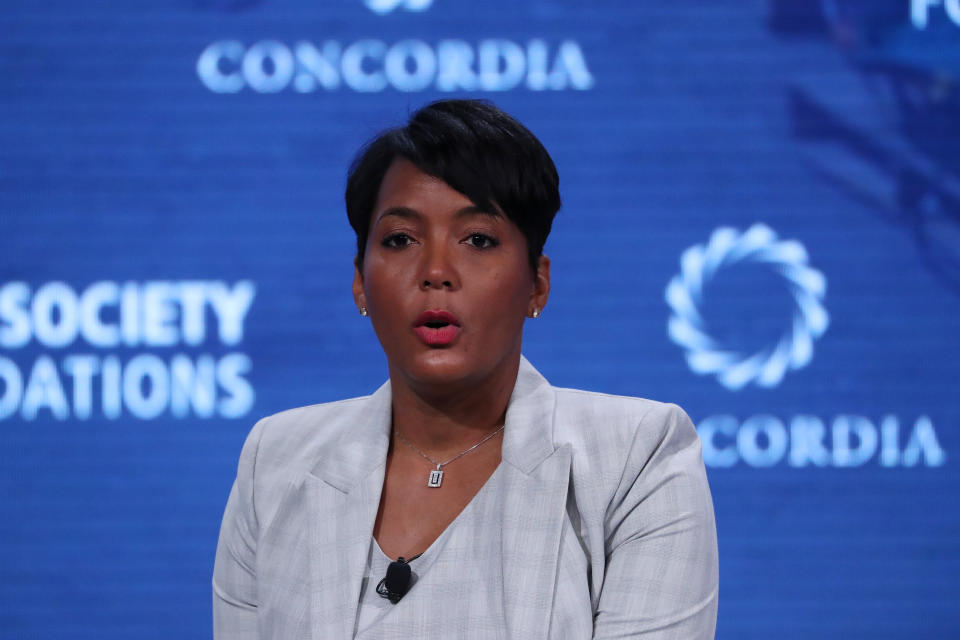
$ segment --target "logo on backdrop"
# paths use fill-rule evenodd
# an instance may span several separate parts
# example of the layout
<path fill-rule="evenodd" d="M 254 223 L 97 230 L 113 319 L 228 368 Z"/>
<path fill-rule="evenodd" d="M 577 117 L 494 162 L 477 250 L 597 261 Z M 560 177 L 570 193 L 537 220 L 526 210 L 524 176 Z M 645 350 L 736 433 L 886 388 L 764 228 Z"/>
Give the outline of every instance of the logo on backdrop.
<path fill-rule="evenodd" d="M 826 276 L 810 266 L 806 247 L 794 240 L 782 240 L 766 225 L 756 224 L 743 232 L 725 226 L 714 230 L 706 244 L 696 244 L 681 255 L 681 271 L 669 283 L 664 294 L 672 313 L 667 326 L 670 338 L 685 350 L 688 364 L 696 374 L 713 375 L 727 389 L 735 392 L 750 384 L 769 389 L 779 386 L 788 372 L 806 366 L 812 359 L 814 341 L 825 333 L 830 319 L 823 305 L 826 289 Z M 860 414 L 839 414 L 828 419 L 806 412 L 783 418 L 765 413 L 744 418 L 723 414 L 708 416 L 697 425 L 705 464 L 716 469 L 741 465 L 760 469 L 784 465 L 795 468 L 854 468 L 872 464 L 885 468 L 922 466 L 939 468 L 947 458 L 938 440 L 932 418 L 923 414 L 910 421 L 889 413 L 876 420 Z M 746 352 L 714 336 L 705 314 L 705 302 L 736 266 L 759 267 L 775 276 L 772 283 L 785 285 L 793 308 L 783 319 L 779 337 L 760 350 Z M 745 288 L 750 299 L 760 304 L 759 314 L 774 306 L 775 292 L 750 280 Z M 728 307 L 731 300 L 720 299 L 721 306 Z"/>
<path fill-rule="evenodd" d="M 432 4 L 434 0 L 364 0 L 364 4 L 375 13 L 382 15 L 389 13 L 398 8 L 413 12 L 422 12 L 427 10 Z"/>
<path fill-rule="evenodd" d="M 931 13 L 934 8 L 943 13 L 953 25 L 960 26 L 960 0 L 910 0 L 910 6 L 911 22 L 916 29 L 922 30 L 926 29 L 931 19 Z"/>
<path fill-rule="evenodd" d="M 391 41 L 373 37 L 346 42 L 332 38 L 317 42 L 304 40 L 288 43 L 266 37 L 249 44 L 235 39 L 218 40 L 206 46 L 197 60 L 196 71 L 201 82 L 213 93 L 235 93 L 248 89 L 258 93 L 335 91 L 344 89 L 362 93 L 376 93 L 391 89 L 402 92 L 439 91 L 482 91 L 495 92 L 524 89 L 532 91 L 590 90 L 595 84 L 580 44 L 574 38 L 555 42 L 530 34 L 522 43 L 511 39 L 491 37 L 474 42 L 456 38 L 446 38 L 435 41 L 414 37 Z M 382 17 L 399 9 L 411 12 L 423 12 L 431 7 L 433 0 L 364 0 L 365 6 Z"/>
<path fill-rule="evenodd" d="M 829 316 L 822 303 L 827 283 L 821 272 L 809 266 L 807 253 L 803 245 L 794 240 L 779 240 L 776 233 L 766 225 L 756 224 L 743 233 L 728 227 L 716 228 L 706 245 L 698 244 L 687 249 L 681 256 L 681 272 L 671 280 L 666 289 L 665 297 L 673 312 L 668 324 L 669 335 L 674 342 L 685 349 L 687 362 L 694 373 L 715 375 L 717 380 L 730 390 L 738 390 L 749 383 L 768 388 L 779 385 L 787 371 L 802 368 L 812 360 L 814 340 L 822 336 L 829 324 Z M 785 318 L 785 327 L 779 341 L 754 353 L 742 353 L 711 336 L 701 310 L 704 291 L 725 268 L 744 262 L 762 263 L 780 274 L 789 287 L 794 303 L 792 318 Z"/>
<path fill-rule="evenodd" d="M 254 390 L 247 378 L 252 366 L 249 356 L 238 350 L 243 341 L 245 320 L 255 295 L 254 283 L 243 280 L 232 285 L 218 280 L 130 282 L 98 281 L 79 291 L 63 281 L 47 282 L 33 290 L 26 282 L 8 282 L 0 286 L 0 421 L 17 415 L 28 422 L 48 414 L 58 420 L 132 417 L 149 421 L 166 413 L 175 418 L 238 418 L 247 414 L 253 406 Z"/>

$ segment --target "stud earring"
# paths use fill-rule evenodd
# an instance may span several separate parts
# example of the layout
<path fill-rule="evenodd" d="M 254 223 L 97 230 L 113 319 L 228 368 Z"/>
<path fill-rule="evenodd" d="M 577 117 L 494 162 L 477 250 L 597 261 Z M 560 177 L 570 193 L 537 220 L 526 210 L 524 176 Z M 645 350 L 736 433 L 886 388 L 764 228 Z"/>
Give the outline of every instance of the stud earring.
<path fill-rule="evenodd" d="M 364 306 L 360 306 L 359 309 L 360 315 L 365 316 L 369 315 L 368 314 L 367 308 Z"/>
<path fill-rule="evenodd" d="M 531 316 L 532 318 L 536 318 L 539 316 L 540 312 L 541 311 L 537 308 L 534 308 L 532 311 Z"/>

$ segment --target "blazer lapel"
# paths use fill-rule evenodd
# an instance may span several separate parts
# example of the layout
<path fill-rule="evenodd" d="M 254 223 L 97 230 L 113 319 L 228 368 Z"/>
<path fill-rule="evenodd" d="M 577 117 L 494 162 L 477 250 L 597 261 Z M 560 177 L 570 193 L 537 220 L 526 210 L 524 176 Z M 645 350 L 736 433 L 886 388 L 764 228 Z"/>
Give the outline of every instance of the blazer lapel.
<path fill-rule="evenodd" d="M 546 637 L 549 630 L 570 472 L 571 454 L 569 447 L 557 448 L 553 441 L 554 391 L 548 383 L 523 356 L 518 378 L 507 412 L 502 457 L 506 466 L 502 524 L 502 568 L 505 610 L 510 637 L 537 639 Z"/>
<path fill-rule="evenodd" d="M 360 413 L 349 416 L 356 423 L 341 425 L 343 435 L 334 447 L 328 447 L 306 482 L 310 528 L 311 622 L 313 639 L 353 638 L 361 584 L 383 484 L 391 418 L 391 390 L 388 380 L 370 398 Z"/>
<path fill-rule="evenodd" d="M 570 447 L 557 448 L 553 441 L 553 419 L 555 403 L 553 388 L 522 355 L 517 380 L 507 410 L 502 453 L 504 478 L 502 528 L 502 570 L 506 620 L 510 637 L 545 638 L 549 628 L 571 463 Z M 314 640 L 353 637 L 362 578 L 382 489 L 391 423 L 391 388 L 388 380 L 370 397 L 359 412 L 347 412 L 341 419 L 355 422 L 337 426 L 343 433 L 335 445 L 326 448 L 305 483 L 310 525 L 311 626 Z"/>

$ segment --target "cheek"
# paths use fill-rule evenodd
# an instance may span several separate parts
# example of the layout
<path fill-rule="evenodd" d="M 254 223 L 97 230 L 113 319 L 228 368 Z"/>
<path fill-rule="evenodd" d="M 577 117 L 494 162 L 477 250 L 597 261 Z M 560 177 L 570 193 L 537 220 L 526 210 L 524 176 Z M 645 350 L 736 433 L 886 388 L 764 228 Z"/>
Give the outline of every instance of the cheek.
<path fill-rule="evenodd" d="M 497 321 L 493 324 L 514 327 L 522 323 L 526 310 L 533 283 L 524 278 L 516 278 L 516 271 L 494 273 L 485 282 L 483 288 L 483 309 L 487 315 Z"/>
<path fill-rule="evenodd" d="M 375 317 L 385 320 L 396 318 L 402 315 L 402 311 L 399 307 L 399 288 L 395 286 L 390 286 L 384 283 L 368 283 L 366 290 L 367 299 L 370 307 Z"/>
<path fill-rule="evenodd" d="M 391 271 L 387 269 L 376 260 L 371 260 L 365 267 L 363 286 L 364 295 L 374 317 L 394 317 L 400 310 L 396 308 L 401 297 L 401 288 L 398 284 L 397 274 L 389 275 Z"/>

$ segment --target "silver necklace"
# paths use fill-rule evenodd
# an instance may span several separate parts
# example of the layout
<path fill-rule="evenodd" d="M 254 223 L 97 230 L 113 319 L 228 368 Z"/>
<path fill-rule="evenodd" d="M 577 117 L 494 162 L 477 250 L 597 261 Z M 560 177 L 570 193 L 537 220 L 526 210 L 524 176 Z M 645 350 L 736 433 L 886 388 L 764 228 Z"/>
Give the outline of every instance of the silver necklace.
<path fill-rule="evenodd" d="M 398 439 L 411 449 L 437 467 L 429 473 L 427 486 L 431 488 L 437 488 L 441 487 L 443 476 L 443 467 L 448 464 L 471 452 L 495 436 L 505 428 L 505 424 L 489 434 L 472 446 L 449 459 L 445 461 L 441 462 L 436 461 L 414 445 L 402 435 L 399 431 L 394 429 Z"/>

